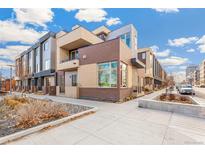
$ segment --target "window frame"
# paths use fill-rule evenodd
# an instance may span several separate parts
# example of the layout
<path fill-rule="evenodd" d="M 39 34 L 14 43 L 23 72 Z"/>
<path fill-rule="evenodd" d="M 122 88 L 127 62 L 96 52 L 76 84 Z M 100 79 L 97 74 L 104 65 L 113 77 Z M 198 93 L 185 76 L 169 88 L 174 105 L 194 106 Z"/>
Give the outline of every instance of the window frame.
<path fill-rule="evenodd" d="M 35 51 L 35 66 L 36 70 L 35 71 L 36 73 L 40 72 L 40 46 L 36 48 Z"/>
<path fill-rule="evenodd" d="M 126 33 L 125 33 L 121 35 L 120 36 L 121 40 L 130 48 L 131 48 L 131 34 L 132 33 L 128 32 Z M 129 39 L 129 44 L 127 44 L 127 40 Z M 128 38 L 128 36 L 129 36 L 129 37 Z"/>
<path fill-rule="evenodd" d="M 142 59 L 145 60 L 146 58 L 146 53 L 144 51 L 142 54 Z"/>
<path fill-rule="evenodd" d="M 71 74 L 71 85 L 72 87 L 76 87 L 77 85 L 77 74 Z M 74 77 L 75 75 L 75 79 Z M 73 81 L 74 81 L 74 82 L 73 83 Z"/>
<path fill-rule="evenodd" d="M 119 65 L 118 63 L 120 62 L 116 61 L 109 61 L 107 62 L 100 63 L 96 64 L 98 65 L 98 87 L 101 88 L 117 88 L 118 86 L 118 69 Z M 100 83 L 100 72 L 101 72 L 103 71 L 108 71 L 109 73 L 109 86 L 101 86 Z M 112 82 L 111 84 L 112 79 L 112 71 L 116 71 L 116 81 L 114 82 L 117 82 L 113 84 Z M 99 68 L 101 64 L 102 65 L 104 64 L 109 64 L 109 68 Z M 116 67 L 114 68 L 112 68 L 112 63 L 116 63 Z M 115 84 L 117 86 L 111 86 Z"/>
<path fill-rule="evenodd" d="M 125 63 L 121 61 L 120 64 L 120 78 L 121 76 L 120 84 L 120 88 L 128 88 L 128 65 Z M 122 73 L 123 69 L 122 71 L 122 65 L 125 65 L 126 67 L 125 72 L 126 70 L 125 74 L 126 72 L 126 87 L 121 86 L 124 85 L 121 83 L 123 83 L 122 79 L 123 75 L 122 77 L 123 74 Z"/>
<path fill-rule="evenodd" d="M 69 51 L 69 60 L 74 60 L 78 59 L 78 50 L 73 50 Z M 74 54 L 74 59 L 73 57 Z"/>

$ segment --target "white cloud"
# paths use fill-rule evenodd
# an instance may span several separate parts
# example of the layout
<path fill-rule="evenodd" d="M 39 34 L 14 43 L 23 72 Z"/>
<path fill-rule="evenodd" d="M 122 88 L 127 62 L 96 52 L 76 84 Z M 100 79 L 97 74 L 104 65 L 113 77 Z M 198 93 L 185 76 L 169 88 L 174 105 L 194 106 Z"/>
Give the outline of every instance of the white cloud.
<path fill-rule="evenodd" d="M 51 9 L 45 8 L 27 8 L 25 9 L 22 8 L 18 9 L 14 9 L 14 11 L 16 15 L 16 21 L 18 21 L 20 23 L 24 24 L 28 23 L 30 24 L 37 25 L 41 26 L 46 27 L 46 23 L 51 22 L 52 22 L 54 15 L 54 14 Z"/>
<path fill-rule="evenodd" d="M 115 18 L 113 17 L 109 17 L 108 19 L 107 15 L 108 15 L 106 11 L 103 9 L 98 9 L 100 8 L 95 9 L 91 8 L 93 9 L 79 9 L 75 16 L 75 18 L 79 20 L 79 21 L 94 22 L 99 22 L 106 21 L 106 25 L 109 26 L 120 24 L 121 24 L 121 22 L 120 18 L 116 17 Z M 69 12 L 74 10 L 72 9 L 66 9 Z"/>
<path fill-rule="evenodd" d="M 205 44 L 201 44 L 203 45 L 199 45 L 198 48 L 200 51 L 200 53 L 205 53 Z"/>
<path fill-rule="evenodd" d="M 158 51 L 159 49 L 160 48 L 156 45 L 154 45 L 150 47 L 154 52 Z"/>
<path fill-rule="evenodd" d="M 185 66 L 181 65 L 183 66 L 179 66 L 179 69 L 184 70 L 188 67 L 184 65 Z"/>
<path fill-rule="evenodd" d="M 75 18 L 79 20 L 79 21 L 94 22 L 100 22 L 104 20 L 106 20 L 107 12 L 105 10 L 101 9 L 81 9 L 76 13 Z"/>
<path fill-rule="evenodd" d="M 179 12 L 179 9 L 175 8 L 154 8 L 155 11 L 163 13 L 175 13 Z"/>
<path fill-rule="evenodd" d="M 162 52 L 156 51 L 154 52 L 157 57 L 168 57 L 169 56 L 171 51 L 169 50 L 171 49 L 167 49 L 163 51 L 160 51 Z"/>
<path fill-rule="evenodd" d="M 186 37 L 188 38 L 182 37 L 184 38 L 180 38 L 172 40 L 170 40 L 169 38 L 168 43 L 169 46 L 182 47 L 187 44 L 190 44 L 196 42 L 198 39 L 198 37 Z"/>
<path fill-rule="evenodd" d="M 187 52 L 192 53 L 190 52 L 195 52 L 195 49 L 191 48 L 192 49 L 188 49 Z"/>
<path fill-rule="evenodd" d="M 3 42 L 14 42 L 29 43 L 27 44 L 35 43 L 44 33 L 45 35 L 45 31 L 39 32 L 31 28 L 26 28 L 24 25 L 13 22 L 15 21 L 6 20 L 4 21 L 0 20 L 0 43 Z"/>
<path fill-rule="evenodd" d="M 171 52 L 170 49 L 167 49 L 163 51 L 159 51 L 159 47 L 156 45 L 154 45 L 150 47 L 153 51 L 156 56 L 159 57 L 168 57 L 169 56 Z"/>
<path fill-rule="evenodd" d="M 6 60 L 10 61 L 8 60 L 12 61 L 14 60 L 16 56 L 30 47 L 31 46 L 17 45 L 13 45 L 11 46 L 7 46 L 4 48 L 0 48 L 0 57 L 4 59 L 8 59 Z"/>
<path fill-rule="evenodd" d="M 107 19 L 106 24 L 107 25 L 109 26 L 114 25 L 121 24 L 121 22 L 119 18 L 118 17 L 114 18 L 110 17 L 112 18 Z"/>
<path fill-rule="evenodd" d="M 8 64 L 9 65 L 14 65 L 14 63 L 10 61 L 4 61 L 0 60 L 0 75 L 2 72 L 3 77 L 5 74 L 4 74 L 5 70 L 7 73 L 9 70 Z M 2 71 L 3 69 L 4 71 L 4 72 Z"/>
<path fill-rule="evenodd" d="M 204 35 L 195 43 L 198 44 L 205 44 L 205 35 Z"/>
<path fill-rule="evenodd" d="M 70 8 L 64 8 L 64 11 L 65 9 L 68 13 L 69 12 L 77 10 L 78 9 Z"/>
<path fill-rule="evenodd" d="M 199 44 L 198 49 L 199 49 L 201 53 L 205 53 L 205 35 L 204 35 L 195 43 L 198 44 Z"/>
<path fill-rule="evenodd" d="M 188 63 L 188 58 L 179 57 L 173 56 L 171 56 L 163 59 L 159 59 L 160 63 L 165 66 L 174 65 L 181 65 L 186 63 L 187 61 Z"/>

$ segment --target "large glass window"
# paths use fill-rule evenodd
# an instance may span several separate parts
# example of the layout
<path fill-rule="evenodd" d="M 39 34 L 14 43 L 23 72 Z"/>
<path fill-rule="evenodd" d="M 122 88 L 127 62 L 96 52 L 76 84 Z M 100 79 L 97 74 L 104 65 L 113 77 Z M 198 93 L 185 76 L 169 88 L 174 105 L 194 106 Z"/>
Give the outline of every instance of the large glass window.
<path fill-rule="evenodd" d="M 134 39 L 135 44 L 134 45 L 134 46 L 137 51 L 137 36 L 135 36 Z"/>
<path fill-rule="evenodd" d="M 33 51 L 29 52 L 29 74 L 33 73 L 32 72 L 32 63 L 33 65 L 32 56 L 32 52 Z"/>
<path fill-rule="evenodd" d="M 146 59 L 146 53 L 142 53 L 142 59 Z"/>
<path fill-rule="evenodd" d="M 77 86 L 77 74 L 72 74 L 71 77 L 72 86 Z"/>
<path fill-rule="evenodd" d="M 121 62 L 120 66 L 121 74 L 121 87 L 127 87 L 127 65 Z"/>
<path fill-rule="evenodd" d="M 76 50 L 71 51 L 69 52 L 69 56 L 70 60 L 78 59 L 78 51 Z"/>
<path fill-rule="evenodd" d="M 48 42 L 44 42 L 43 45 L 43 51 L 48 51 Z"/>
<path fill-rule="evenodd" d="M 43 70 L 46 70 L 50 69 L 50 55 L 49 44 L 47 40 L 46 42 L 44 42 L 42 46 L 43 46 L 43 60 L 44 58 L 43 63 Z"/>
<path fill-rule="evenodd" d="M 51 69 L 50 68 L 50 59 L 46 59 L 48 60 L 45 60 L 45 70 Z"/>
<path fill-rule="evenodd" d="M 130 33 L 126 33 L 120 36 L 121 38 L 124 42 L 125 44 L 126 42 L 126 44 L 130 49 L 131 45 L 131 38 Z"/>
<path fill-rule="evenodd" d="M 23 75 L 26 75 L 27 74 L 26 61 L 27 58 L 25 54 L 23 57 Z"/>
<path fill-rule="evenodd" d="M 117 87 L 117 68 L 118 64 L 117 61 L 113 61 L 113 62 L 102 63 L 98 64 L 98 83 L 100 87 Z"/>
<path fill-rule="evenodd" d="M 35 55 L 36 59 L 36 72 L 37 74 L 40 70 L 40 48 L 39 46 L 36 50 L 36 57 Z"/>

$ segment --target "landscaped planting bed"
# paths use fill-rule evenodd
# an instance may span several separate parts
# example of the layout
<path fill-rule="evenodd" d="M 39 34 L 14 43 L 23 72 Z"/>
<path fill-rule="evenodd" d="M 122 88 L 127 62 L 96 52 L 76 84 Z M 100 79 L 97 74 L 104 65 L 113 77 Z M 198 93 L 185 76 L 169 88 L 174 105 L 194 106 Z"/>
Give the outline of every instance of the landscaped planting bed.
<path fill-rule="evenodd" d="M 165 111 L 176 113 L 184 114 L 184 115 L 196 117 L 201 118 L 205 118 L 205 107 L 199 104 L 194 98 L 195 97 L 183 96 L 176 94 L 172 94 L 168 93 L 170 94 L 160 94 L 160 95 L 150 99 L 143 99 L 143 98 L 138 100 L 138 106 L 142 108 L 146 108 L 151 109 Z"/>
<path fill-rule="evenodd" d="M 0 102 L 0 138 L 8 135 L 32 128 L 36 126 L 60 119 L 74 115 L 92 109 L 91 107 L 84 106 L 72 104 L 57 103 L 52 101 L 53 100 L 43 100 L 22 96 L 5 96 Z"/>
<path fill-rule="evenodd" d="M 189 98 L 189 97 L 176 94 L 168 94 L 165 93 L 161 94 L 158 98 L 157 96 L 156 100 L 159 100 L 163 102 L 172 102 L 186 104 L 194 104 L 192 105 L 197 104 L 192 101 L 193 100 Z"/>

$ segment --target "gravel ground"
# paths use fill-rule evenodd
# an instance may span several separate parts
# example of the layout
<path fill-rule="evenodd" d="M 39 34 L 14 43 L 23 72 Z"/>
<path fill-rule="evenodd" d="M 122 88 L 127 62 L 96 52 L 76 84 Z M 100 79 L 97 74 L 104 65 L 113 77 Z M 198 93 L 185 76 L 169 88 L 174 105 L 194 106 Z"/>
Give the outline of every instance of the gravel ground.
<path fill-rule="evenodd" d="M 16 116 L 16 112 L 3 103 L 3 101 L 1 101 L 2 97 L 0 96 L 0 137 L 1 137 L 12 134 L 13 133 L 18 132 L 25 129 L 15 127 L 16 123 L 15 116 Z M 91 107 L 89 107 L 78 105 L 70 104 L 66 103 L 66 104 L 61 103 L 57 103 L 60 105 L 64 105 L 62 106 L 65 107 L 65 112 L 66 110 L 69 114 L 69 116 L 80 112 L 85 111 L 89 109 L 91 109 Z M 47 120 L 40 124 L 46 123 L 51 121 L 53 120 Z M 45 101 L 49 101 L 51 100 L 47 100 Z M 57 120 L 56 118 L 55 120 Z"/>

